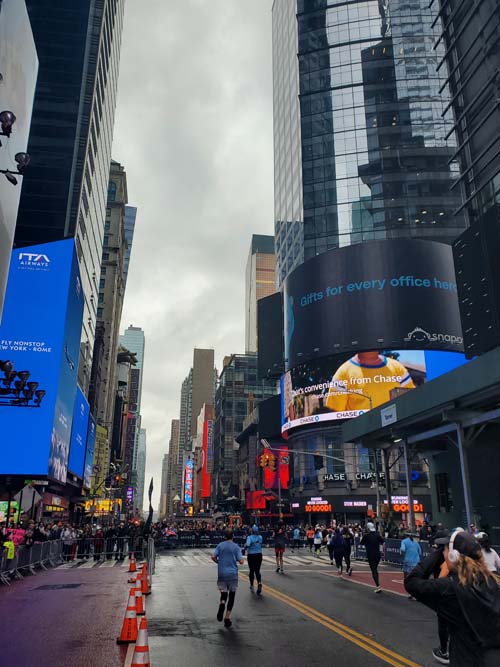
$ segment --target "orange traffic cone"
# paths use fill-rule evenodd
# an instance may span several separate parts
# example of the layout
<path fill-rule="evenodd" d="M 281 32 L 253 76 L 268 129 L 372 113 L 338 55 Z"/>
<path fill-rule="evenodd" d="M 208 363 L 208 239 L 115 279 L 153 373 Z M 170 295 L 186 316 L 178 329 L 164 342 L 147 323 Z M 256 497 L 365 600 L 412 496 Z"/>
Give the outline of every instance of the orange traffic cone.
<path fill-rule="evenodd" d="M 147 575 L 147 564 L 145 561 L 142 566 L 142 569 L 141 574 L 144 575 L 142 576 Z"/>
<path fill-rule="evenodd" d="M 136 564 L 135 555 L 133 552 L 130 557 L 130 561 L 129 568 L 128 572 L 135 572 L 137 571 Z"/>
<path fill-rule="evenodd" d="M 117 643 L 131 643 L 136 641 L 138 636 L 136 610 L 135 590 L 133 587 L 130 592 L 125 615 L 120 636 L 117 640 Z"/>
<path fill-rule="evenodd" d="M 140 624 L 138 635 L 132 660 L 131 667 L 151 667 L 148 642 L 147 623 L 146 619 L 142 617 Z"/>
<path fill-rule="evenodd" d="M 142 593 L 144 595 L 149 595 L 151 591 L 150 592 L 148 577 L 147 573 L 143 574 L 142 573 L 140 579 L 141 583 L 141 587 Z"/>
<path fill-rule="evenodd" d="M 136 611 L 136 615 L 145 615 L 144 600 L 142 593 L 141 587 L 137 587 L 139 588 L 135 588 L 135 595 Z"/>

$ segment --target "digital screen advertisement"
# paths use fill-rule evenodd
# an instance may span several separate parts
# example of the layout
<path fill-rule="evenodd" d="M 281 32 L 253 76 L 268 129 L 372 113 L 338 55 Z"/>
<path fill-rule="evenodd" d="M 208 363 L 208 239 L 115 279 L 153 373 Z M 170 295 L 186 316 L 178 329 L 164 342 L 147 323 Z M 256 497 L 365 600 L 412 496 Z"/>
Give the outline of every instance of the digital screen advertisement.
<path fill-rule="evenodd" d="M 90 488 L 93 471 L 94 452 L 95 448 L 96 434 L 96 423 L 94 418 L 91 414 L 89 417 L 87 437 L 83 481 L 83 486 L 88 489 Z"/>
<path fill-rule="evenodd" d="M 415 350 L 393 350 L 380 352 L 376 351 L 359 352 L 353 355 L 336 355 L 297 366 L 284 374 L 281 379 L 282 434 L 293 428 L 324 422 L 354 418 L 393 399 L 399 394 L 415 388 L 467 362 L 465 356 L 458 353 Z"/>
<path fill-rule="evenodd" d="M 73 238 L 62 241 L 16 249 L 12 254 L 3 318 L 0 327 L 0 430 L 12 438 L 11 446 L 3 446 L 0 458 L 0 474 L 44 475 L 65 483 L 66 478 L 73 410 L 76 393 L 78 364 L 83 308 L 83 297 Z"/>
<path fill-rule="evenodd" d="M 69 459 L 68 466 L 68 470 L 79 477 L 83 477 L 89 415 L 89 405 L 80 387 L 77 385 L 77 392 L 74 406 Z"/>
<path fill-rule="evenodd" d="M 280 485 L 282 490 L 288 489 L 289 485 L 289 452 L 287 444 L 279 443 L 273 443 L 271 452 L 274 457 L 274 470 L 268 466 L 263 468 L 264 474 L 264 479 L 263 481 L 265 489 L 278 489 Z"/>
<path fill-rule="evenodd" d="M 193 500 L 193 474 L 194 462 L 192 459 L 188 459 L 185 464 L 184 481 L 184 502 L 187 504 L 192 504 Z"/>
<path fill-rule="evenodd" d="M 444 243 L 412 239 L 396 240 L 374 241 L 331 250 L 312 258 L 295 269 L 285 282 L 284 302 L 285 350 L 286 367 L 291 368 L 306 361 L 331 355 L 366 350 L 403 349 L 412 350 L 440 350 L 464 352 L 452 248 Z"/>

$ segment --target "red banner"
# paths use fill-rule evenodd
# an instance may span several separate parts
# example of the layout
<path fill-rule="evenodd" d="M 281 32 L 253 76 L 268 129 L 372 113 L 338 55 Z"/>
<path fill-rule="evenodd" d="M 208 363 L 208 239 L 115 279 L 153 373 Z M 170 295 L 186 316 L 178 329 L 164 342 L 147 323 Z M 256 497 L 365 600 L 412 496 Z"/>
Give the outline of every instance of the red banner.
<path fill-rule="evenodd" d="M 210 498 L 211 494 L 211 476 L 207 469 L 208 455 L 208 420 L 205 420 L 203 426 L 203 440 L 202 444 L 203 462 L 201 476 L 202 477 L 201 484 L 201 498 Z"/>

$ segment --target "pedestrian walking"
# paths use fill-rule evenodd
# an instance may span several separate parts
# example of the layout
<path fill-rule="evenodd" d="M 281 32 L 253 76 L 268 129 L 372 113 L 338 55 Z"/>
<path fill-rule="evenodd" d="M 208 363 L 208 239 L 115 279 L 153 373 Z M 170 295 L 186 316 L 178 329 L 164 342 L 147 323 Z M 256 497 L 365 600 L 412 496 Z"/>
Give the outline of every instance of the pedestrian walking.
<path fill-rule="evenodd" d="M 283 564 L 283 559 L 285 551 L 286 545 L 286 536 L 284 528 L 282 524 L 279 524 L 277 530 L 273 533 L 274 543 L 276 562 L 276 572 L 279 573 L 279 572 L 284 573 Z"/>
<path fill-rule="evenodd" d="M 238 563 L 243 564 L 244 562 L 242 552 L 239 546 L 233 542 L 233 531 L 229 528 L 225 530 L 225 541 L 221 542 L 215 549 L 211 557 L 218 567 L 217 587 L 220 592 L 220 601 L 217 615 L 217 619 L 220 623 L 224 620 L 225 627 L 229 627 L 233 624 L 230 618 L 234 603 L 236 592 L 238 585 Z"/>
<path fill-rule="evenodd" d="M 375 526 L 372 522 L 368 522 L 366 525 L 368 532 L 363 535 L 360 544 L 365 547 L 368 561 L 374 583 L 375 583 L 375 593 L 380 593 L 381 589 L 379 579 L 378 567 L 381 558 L 380 551 L 380 547 L 385 541 L 376 530 Z"/>
<path fill-rule="evenodd" d="M 452 667 L 498 667 L 500 663 L 500 588 L 494 574 L 489 571 L 484 560 L 480 544 L 472 534 L 458 528 L 448 537 L 435 539 L 436 549 L 409 574 L 405 581 L 406 591 L 418 600 L 438 613 L 448 624 L 450 631 L 449 662 L 439 658 L 434 654 L 437 660 Z M 449 576 L 431 579 L 432 574 L 444 563 L 448 566 Z"/>
<path fill-rule="evenodd" d="M 409 574 L 420 561 L 421 560 L 422 552 L 420 545 L 414 538 L 413 533 L 406 533 L 406 537 L 401 541 L 400 552 L 403 556 L 403 567 L 402 567 L 405 579 Z M 408 595 L 409 599 L 413 599 L 411 595 Z"/>
<path fill-rule="evenodd" d="M 247 538 L 245 546 L 247 553 L 247 558 L 249 569 L 250 590 L 254 592 L 254 581 L 256 578 L 257 584 L 257 595 L 261 595 L 262 591 L 261 569 L 262 561 L 262 537 L 259 533 L 259 529 L 257 525 L 252 526 L 252 533 Z"/>

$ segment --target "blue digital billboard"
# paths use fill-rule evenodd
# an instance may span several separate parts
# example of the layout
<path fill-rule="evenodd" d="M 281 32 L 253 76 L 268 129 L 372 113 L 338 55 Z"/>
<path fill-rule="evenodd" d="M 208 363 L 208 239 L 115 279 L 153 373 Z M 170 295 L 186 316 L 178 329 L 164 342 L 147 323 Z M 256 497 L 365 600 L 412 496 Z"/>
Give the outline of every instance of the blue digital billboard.
<path fill-rule="evenodd" d="M 12 255 L 2 322 L 0 326 L 0 431 L 6 435 L 7 440 L 0 456 L 0 474 L 47 475 L 61 482 L 66 481 L 71 429 L 77 382 L 77 374 L 83 310 L 83 295 L 73 238 L 61 241 L 16 249 Z"/>
<path fill-rule="evenodd" d="M 69 457 L 68 470 L 79 477 L 83 478 L 88 427 L 89 415 L 90 411 L 88 402 L 80 387 L 77 386 L 76 398 L 74 405 Z"/>
<path fill-rule="evenodd" d="M 96 433 L 96 423 L 94 417 L 90 414 L 88 427 L 86 448 L 84 469 L 83 484 L 85 488 L 89 489 L 91 485 L 91 480 L 93 472 L 93 467 Z"/>

